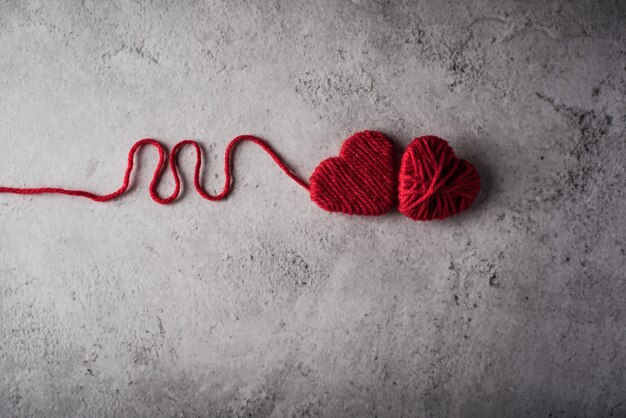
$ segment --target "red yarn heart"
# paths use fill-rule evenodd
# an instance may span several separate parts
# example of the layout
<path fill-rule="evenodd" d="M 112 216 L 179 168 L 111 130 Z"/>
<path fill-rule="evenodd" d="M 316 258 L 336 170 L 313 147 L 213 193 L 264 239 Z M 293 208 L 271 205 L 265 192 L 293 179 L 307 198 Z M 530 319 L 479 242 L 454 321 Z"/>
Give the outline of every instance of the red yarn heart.
<path fill-rule="evenodd" d="M 310 192 L 311 200 L 326 211 L 360 215 L 381 215 L 387 212 L 393 207 L 395 200 L 395 177 L 392 145 L 382 133 L 371 131 L 364 131 L 353 135 L 345 141 L 341 148 L 339 156 L 323 160 L 314 171 L 310 179 Z"/>
<path fill-rule="evenodd" d="M 460 212 L 471 206 L 480 189 L 480 178 L 474 166 L 466 160 L 457 158 L 453 150 L 445 140 L 434 136 L 424 136 L 413 140 L 403 154 L 400 168 L 398 189 L 399 207 L 400 212 L 415 220 L 422 220 L 443 219 Z"/>

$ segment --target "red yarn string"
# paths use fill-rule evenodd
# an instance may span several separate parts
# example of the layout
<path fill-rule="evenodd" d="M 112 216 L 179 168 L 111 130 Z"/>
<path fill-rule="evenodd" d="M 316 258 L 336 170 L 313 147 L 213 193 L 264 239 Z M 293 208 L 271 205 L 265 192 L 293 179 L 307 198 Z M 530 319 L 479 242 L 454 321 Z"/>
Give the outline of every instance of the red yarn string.
<path fill-rule="evenodd" d="M 259 138 L 249 135 L 243 135 L 235 138 L 229 143 L 225 151 L 224 164 L 225 181 L 222 192 L 216 195 L 211 195 L 205 191 L 201 184 L 202 151 L 198 143 L 192 140 L 184 140 L 176 144 L 172 149 L 169 159 L 169 165 L 175 184 L 174 191 L 167 197 L 161 197 L 158 193 L 157 189 L 162 176 L 164 167 L 168 159 L 167 152 L 163 145 L 153 139 L 148 138 L 137 141 L 129 151 L 126 170 L 124 174 L 122 187 L 110 194 L 100 195 L 86 191 L 52 187 L 26 188 L 4 187 L 0 186 L 0 193 L 6 193 L 26 195 L 47 194 L 59 194 L 83 197 L 99 202 L 106 202 L 114 199 L 125 193 L 129 187 L 134 164 L 134 158 L 137 151 L 142 147 L 148 145 L 154 146 L 159 154 L 159 160 L 149 187 L 150 197 L 159 204 L 171 204 L 180 194 L 181 183 L 178 172 L 177 161 L 178 152 L 186 146 L 191 145 L 196 151 L 196 161 L 194 173 L 194 186 L 197 192 L 204 198 L 211 201 L 218 201 L 224 199 L 230 194 L 232 186 L 231 165 L 232 154 L 239 143 L 246 141 L 252 142 L 261 147 L 288 176 L 308 191 L 310 186 L 301 178 L 289 169 L 281 159 L 266 142 Z"/>

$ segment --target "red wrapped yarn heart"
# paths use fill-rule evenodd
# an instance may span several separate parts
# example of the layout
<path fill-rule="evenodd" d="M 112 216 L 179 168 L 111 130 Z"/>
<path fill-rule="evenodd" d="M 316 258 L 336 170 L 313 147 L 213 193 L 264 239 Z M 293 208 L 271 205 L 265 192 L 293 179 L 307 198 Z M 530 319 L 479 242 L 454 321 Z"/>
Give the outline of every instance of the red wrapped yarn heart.
<path fill-rule="evenodd" d="M 398 181 L 398 195 L 400 212 L 412 219 L 425 221 L 435 219 L 443 219 L 467 209 L 474 201 L 480 189 L 480 178 L 474 166 L 467 161 L 456 157 L 453 150 L 445 140 L 434 136 L 424 136 L 413 140 L 404 153 L 402 157 Z"/>
<path fill-rule="evenodd" d="M 381 133 L 373 131 L 365 131 L 354 134 L 343 143 L 339 156 L 323 160 L 314 171 L 310 179 L 310 192 L 311 200 L 326 211 L 358 215 L 381 215 L 389 211 L 395 203 L 395 175 L 392 146 L 388 139 Z"/>

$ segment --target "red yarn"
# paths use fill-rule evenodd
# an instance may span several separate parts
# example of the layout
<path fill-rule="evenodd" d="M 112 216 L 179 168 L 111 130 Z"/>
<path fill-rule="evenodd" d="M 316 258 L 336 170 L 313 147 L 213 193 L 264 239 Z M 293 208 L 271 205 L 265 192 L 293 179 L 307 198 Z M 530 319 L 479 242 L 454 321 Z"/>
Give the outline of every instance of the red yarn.
<path fill-rule="evenodd" d="M 383 134 L 372 131 L 358 132 L 346 140 L 342 146 L 339 156 L 324 160 L 315 170 L 310 179 L 310 192 L 311 198 L 318 206 L 327 211 L 359 215 L 381 215 L 387 212 L 393 207 L 395 200 L 395 171 L 391 144 Z"/>
<path fill-rule="evenodd" d="M 59 194 L 83 197 L 99 202 L 110 201 L 124 194 L 130 185 L 136 151 L 146 145 L 155 146 L 159 154 L 159 160 L 149 187 L 150 196 L 156 203 L 167 204 L 177 200 L 181 187 L 177 164 L 178 151 L 191 144 L 197 154 L 193 180 L 196 191 L 205 199 L 215 201 L 223 200 L 230 194 L 233 181 L 231 175 L 231 161 L 234 150 L 240 142 L 249 141 L 260 146 L 291 179 L 310 192 L 311 200 L 325 211 L 359 215 L 382 215 L 392 208 L 396 200 L 396 181 L 392 145 L 382 133 L 371 131 L 355 133 L 343 143 L 338 157 L 323 160 L 314 171 L 310 179 L 310 185 L 290 170 L 266 142 L 251 135 L 238 136 L 229 143 L 225 151 L 224 164 L 225 181 L 222 192 L 216 195 L 209 195 L 203 188 L 200 181 L 202 161 L 202 152 L 198 143 L 192 140 L 181 141 L 172 148 L 169 165 L 175 184 L 173 192 L 168 197 L 161 197 L 157 191 L 168 157 L 166 149 L 154 139 L 143 139 L 135 143 L 129 151 L 122 187 L 110 194 L 100 195 L 86 191 L 51 187 L 29 188 L 0 187 L 0 193 L 8 193 L 28 195 L 39 194 Z M 400 212 L 415 220 L 443 219 L 467 209 L 474 201 L 480 189 L 480 178 L 472 164 L 465 160 L 456 158 L 452 149 L 445 140 L 432 136 L 425 136 L 414 140 L 403 154 L 399 173 L 397 194 Z"/>
<path fill-rule="evenodd" d="M 200 183 L 202 159 L 202 152 L 198 143 L 192 140 L 185 140 L 178 143 L 173 147 L 169 161 L 170 169 L 174 178 L 175 186 L 174 190 L 170 196 L 163 198 L 159 196 L 157 190 L 162 174 L 163 169 L 168 158 L 166 150 L 160 143 L 153 139 L 143 139 L 135 143 L 129 151 L 127 166 L 124 176 L 122 186 L 116 191 L 106 195 L 100 195 L 85 191 L 51 187 L 29 188 L 0 187 L 0 193 L 7 193 L 28 195 L 39 194 L 59 194 L 83 197 L 99 202 L 104 202 L 112 200 L 120 196 L 126 192 L 130 183 L 130 178 L 134 165 L 134 157 L 138 149 L 146 145 L 151 145 L 157 148 L 159 155 L 159 160 L 149 187 L 150 195 L 155 202 L 162 204 L 172 203 L 178 197 L 181 185 L 176 160 L 178 152 L 187 145 L 193 146 L 196 152 L 196 161 L 194 173 L 194 185 L 196 190 L 203 198 L 213 201 L 218 201 L 227 197 L 231 191 L 231 155 L 235 148 L 240 142 L 247 141 L 253 142 L 265 150 L 281 169 L 291 178 L 308 191 L 309 185 L 289 169 L 267 143 L 261 139 L 250 135 L 243 135 L 235 138 L 228 145 L 225 152 L 224 165 L 225 179 L 223 191 L 217 195 L 210 195 L 203 188 Z"/>
<path fill-rule="evenodd" d="M 434 136 L 424 136 L 413 140 L 403 154 L 399 176 L 398 195 L 400 212 L 415 220 L 421 220 L 444 219 L 468 208 L 473 203 L 480 189 L 480 178 L 474 166 L 466 160 L 455 157 L 454 152 L 445 140 Z"/>

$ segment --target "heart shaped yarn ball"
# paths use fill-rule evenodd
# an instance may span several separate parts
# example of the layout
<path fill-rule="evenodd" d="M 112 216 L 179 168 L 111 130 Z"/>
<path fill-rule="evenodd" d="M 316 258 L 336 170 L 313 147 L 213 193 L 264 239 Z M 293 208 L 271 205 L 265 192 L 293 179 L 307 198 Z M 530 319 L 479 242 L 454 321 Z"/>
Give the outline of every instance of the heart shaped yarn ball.
<path fill-rule="evenodd" d="M 399 210 L 411 219 L 424 221 L 435 219 L 444 219 L 470 207 L 478 195 L 480 188 L 480 179 L 478 173 L 472 164 L 465 160 L 456 157 L 453 150 L 445 140 L 434 136 L 424 136 L 413 140 L 403 154 L 399 173 L 398 188 Z"/>
<path fill-rule="evenodd" d="M 314 171 L 310 179 L 310 192 L 311 200 L 324 210 L 331 212 L 339 212 L 352 215 L 381 215 L 389 211 L 395 203 L 395 175 L 392 146 L 388 139 L 381 133 L 373 131 L 365 131 L 354 134 L 343 143 L 339 156 L 323 160 Z"/>

